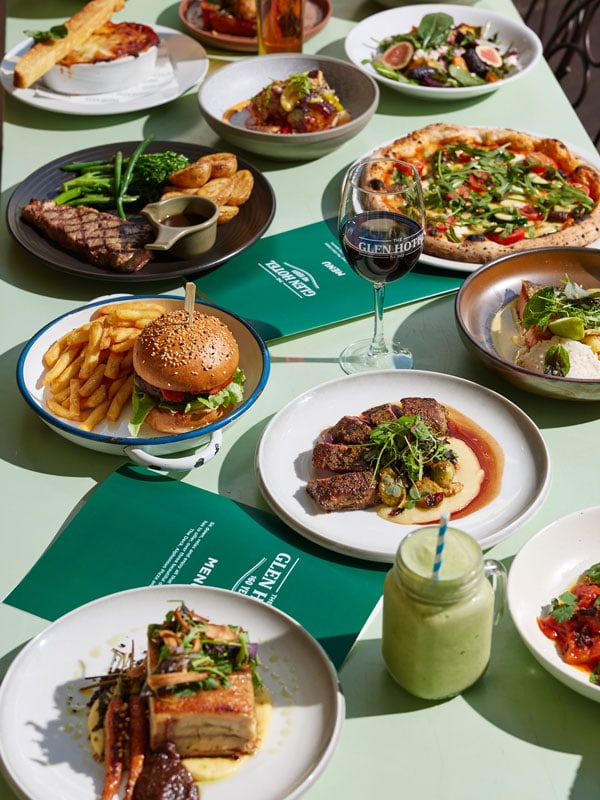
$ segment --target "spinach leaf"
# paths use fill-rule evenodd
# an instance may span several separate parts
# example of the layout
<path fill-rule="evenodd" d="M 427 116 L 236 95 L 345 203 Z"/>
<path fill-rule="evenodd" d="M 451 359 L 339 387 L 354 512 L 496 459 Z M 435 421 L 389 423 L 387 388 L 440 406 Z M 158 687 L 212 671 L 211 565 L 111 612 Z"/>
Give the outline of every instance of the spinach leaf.
<path fill-rule="evenodd" d="M 434 13 L 425 15 L 422 19 L 418 27 L 418 32 L 422 40 L 422 45 L 423 49 L 445 43 L 451 31 L 453 24 L 453 18 L 449 15 L 445 13 Z"/>

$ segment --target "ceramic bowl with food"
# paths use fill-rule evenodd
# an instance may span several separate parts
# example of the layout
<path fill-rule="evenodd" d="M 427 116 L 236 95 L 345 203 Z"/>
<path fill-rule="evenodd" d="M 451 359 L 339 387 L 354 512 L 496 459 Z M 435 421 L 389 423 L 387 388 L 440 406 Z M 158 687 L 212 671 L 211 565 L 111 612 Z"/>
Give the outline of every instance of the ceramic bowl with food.
<path fill-rule="evenodd" d="M 82 95 L 107 93 L 124 90 L 141 83 L 151 75 L 156 65 L 160 39 L 157 33 L 149 26 L 136 23 L 109 23 L 96 31 L 81 50 L 68 54 L 67 58 L 55 65 L 43 75 L 43 82 L 50 90 L 67 95 Z"/>
<path fill-rule="evenodd" d="M 353 138 L 369 123 L 378 105 L 379 91 L 375 81 L 354 65 L 333 57 L 302 54 L 273 54 L 241 60 L 223 67 L 208 78 L 200 88 L 198 98 L 200 108 L 209 126 L 220 136 L 234 146 L 273 159 L 295 161 L 307 161 L 323 156 Z M 291 76 L 319 70 L 351 118 L 348 122 L 327 129 L 292 133 L 274 132 L 248 127 L 252 123 L 246 108 L 248 101 L 275 81 L 287 81 Z"/>
<path fill-rule="evenodd" d="M 524 281 L 541 286 L 560 286 L 567 276 L 585 289 L 600 289 L 600 249 L 580 247 L 550 247 L 514 253 L 496 260 L 470 274 L 461 286 L 455 301 L 455 318 L 460 336 L 465 346 L 489 368 L 517 387 L 535 394 L 562 399 L 593 401 L 600 400 L 600 378 L 577 379 L 546 374 L 517 365 L 515 360 L 521 345 L 519 337 L 522 331 L 517 312 L 517 303 Z"/>
<path fill-rule="evenodd" d="M 367 17 L 352 28 L 345 41 L 345 50 L 350 61 L 384 86 L 409 96 L 426 101 L 470 99 L 486 95 L 504 86 L 509 86 L 529 73 L 536 66 L 542 55 L 542 45 L 537 35 L 521 21 L 483 8 L 468 8 L 462 5 L 419 4 L 389 9 Z M 379 43 L 391 37 L 410 32 L 414 25 L 417 29 L 426 15 L 448 14 L 454 25 L 464 24 L 475 26 L 484 26 L 484 35 L 480 38 L 481 46 L 476 49 L 486 61 L 487 71 L 482 68 L 480 75 L 485 76 L 500 64 L 505 64 L 506 70 L 499 73 L 501 78 L 492 80 L 483 76 L 478 83 L 462 73 L 463 77 L 457 85 L 436 85 L 435 75 L 431 76 L 430 86 L 396 77 L 396 73 L 383 74 L 373 66 L 373 59 L 378 53 Z M 430 46 L 429 59 L 437 58 L 440 45 L 434 43 Z M 402 67 L 406 66 L 402 60 L 393 62 Z M 496 50 L 500 58 L 493 54 L 491 50 Z M 472 71 L 471 63 L 466 72 Z M 513 63 L 516 58 L 516 69 Z"/>
<path fill-rule="evenodd" d="M 600 538 L 598 534 L 600 523 L 600 507 L 590 507 L 569 514 L 553 522 L 533 536 L 518 552 L 509 570 L 507 595 L 509 610 L 515 625 L 524 643 L 535 658 L 546 670 L 564 685 L 590 699 L 600 703 L 600 685 L 590 682 L 590 673 L 577 666 L 565 662 L 561 657 L 555 642 L 542 632 L 537 621 L 538 617 L 545 617 L 552 600 L 559 597 L 573 586 L 580 576 L 592 566 L 600 563 Z"/>
<path fill-rule="evenodd" d="M 17 371 L 18 388 L 25 400 L 41 420 L 57 433 L 72 443 L 103 453 L 128 456 L 133 462 L 160 469 L 185 470 L 201 465 L 218 453 L 224 428 L 232 424 L 254 404 L 265 387 L 270 372 L 270 358 L 264 342 L 252 327 L 238 316 L 218 306 L 206 303 L 195 302 L 195 311 L 215 317 L 228 327 L 237 343 L 239 351 L 239 367 L 244 371 L 245 377 L 243 398 L 226 415 L 203 427 L 185 433 L 169 434 L 161 433 L 144 424 L 134 438 L 128 429 L 131 410 L 130 392 L 117 419 L 111 422 L 105 415 L 91 431 L 82 429 L 79 422 L 58 414 L 48 406 L 51 387 L 43 381 L 48 372 L 44 366 L 44 355 L 55 342 L 99 316 L 101 308 L 109 305 L 128 306 L 127 313 L 132 318 L 131 302 L 159 306 L 158 314 L 184 308 L 184 301 L 182 297 L 143 295 L 115 295 L 101 298 L 55 319 L 35 334 L 24 348 L 18 360 Z"/>
<path fill-rule="evenodd" d="M 197 195 L 182 195 L 171 196 L 147 205 L 141 210 L 141 214 L 151 223 L 157 233 L 154 241 L 146 245 L 146 249 L 171 252 L 175 256 L 181 258 L 191 258 L 209 251 L 216 241 L 217 223 L 219 216 L 219 207 L 213 200 Z"/>

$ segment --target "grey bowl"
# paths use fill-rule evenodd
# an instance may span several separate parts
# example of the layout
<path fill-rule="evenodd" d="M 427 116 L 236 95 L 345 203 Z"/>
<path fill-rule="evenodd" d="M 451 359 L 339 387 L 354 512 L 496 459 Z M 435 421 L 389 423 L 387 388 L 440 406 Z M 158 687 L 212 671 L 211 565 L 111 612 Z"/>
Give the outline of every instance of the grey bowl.
<path fill-rule="evenodd" d="M 502 257 L 471 273 L 462 284 L 455 301 L 455 318 L 459 334 L 465 346 L 482 361 L 484 365 L 518 388 L 538 395 L 565 400 L 600 401 L 600 381 L 543 375 L 516 365 L 513 361 L 514 345 L 512 335 L 516 330 L 513 323 L 514 315 L 511 308 L 520 292 L 522 280 L 528 280 L 541 285 L 559 285 L 566 275 L 586 288 L 600 287 L 600 250 L 587 247 L 550 247 L 523 251 Z"/>
<path fill-rule="evenodd" d="M 356 66 L 336 58 L 316 55 L 286 53 L 251 57 L 222 67 L 205 81 L 199 89 L 198 100 L 201 111 L 210 127 L 227 142 L 242 149 L 273 159 L 295 161 L 307 161 L 323 156 L 355 136 L 368 124 L 378 105 L 380 91 L 375 81 Z M 320 68 L 326 79 L 352 117 L 350 122 L 333 129 L 311 133 L 279 134 L 255 131 L 223 121 L 223 117 L 229 109 L 249 99 L 276 79 L 287 79 L 290 75 Z"/>

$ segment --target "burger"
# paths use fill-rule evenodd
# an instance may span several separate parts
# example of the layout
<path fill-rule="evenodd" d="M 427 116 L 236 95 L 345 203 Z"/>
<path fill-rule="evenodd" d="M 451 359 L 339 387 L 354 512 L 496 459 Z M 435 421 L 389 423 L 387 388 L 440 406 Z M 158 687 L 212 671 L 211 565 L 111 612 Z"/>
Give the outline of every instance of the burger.
<path fill-rule="evenodd" d="M 187 311 L 182 309 L 164 314 L 146 326 L 136 340 L 133 352 L 133 365 L 135 374 L 132 415 L 129 424 L 130 433 L 136 437 L 143 422 L 158 431 L 170 434 L 187 433 L 219 420 L 231 411 L 243 398 L 244 372 L 239 367 L 239 347 L 229 328 L 218 318 L 195 311 L 191 319 Z"/>

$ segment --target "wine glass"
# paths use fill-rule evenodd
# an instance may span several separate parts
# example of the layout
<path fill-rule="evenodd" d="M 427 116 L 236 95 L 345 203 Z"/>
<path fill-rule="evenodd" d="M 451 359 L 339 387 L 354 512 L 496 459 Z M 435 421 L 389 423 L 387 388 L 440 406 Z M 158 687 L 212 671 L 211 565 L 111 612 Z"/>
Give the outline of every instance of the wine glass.
<path fill-rule="evenodd" d="M 422 253 L 424 238 L 424 210 L 420 180 L 416 169 L 410 164 L 389 158 L 366 158 L 352 165 L 344 178 L 338 220 L 338 233 L 344 254 L 351 268 L 360 276 L 373 284 L 375 312 L 373 338 L 358 341 L 345 348 L 339 359 L 342 369 L 347 373 L 376 369 L 411 368 L 413 363 L 412 353 L 398 342 L 385 340 L 383 325 L 385 284 L 399 279 L 414 267 Z"/>

